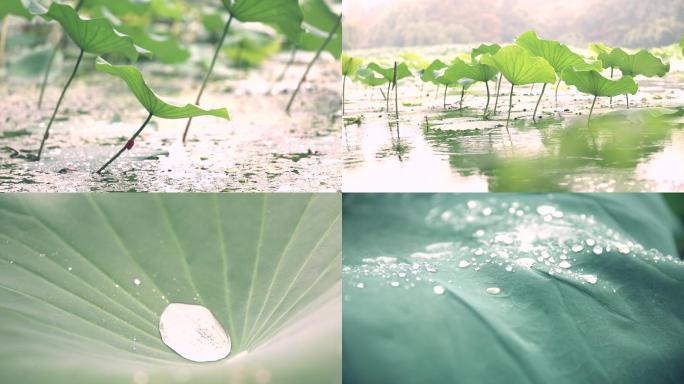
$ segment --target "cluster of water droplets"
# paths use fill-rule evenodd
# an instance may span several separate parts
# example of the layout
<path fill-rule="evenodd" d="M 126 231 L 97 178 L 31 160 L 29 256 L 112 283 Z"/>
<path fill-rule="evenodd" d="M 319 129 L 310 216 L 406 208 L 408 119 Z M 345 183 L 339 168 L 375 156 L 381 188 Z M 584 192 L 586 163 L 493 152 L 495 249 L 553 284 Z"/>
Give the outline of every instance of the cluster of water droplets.
<path fill-rule="evenodd" d="M 518 202 L 498 201 L 496 197 L 483 200 L 471 200 L 464 204 L 446 208 L 433 208 L 425 218 L 425 224 L 431 228 L 452 230 L 460 240 L 426 244 L 422 249 L 412 250 L 402 255 L 385 255 L 363 259 L 361 264 L 343 267 L 345 282 L 358 289 L 366 288 L 370 281 L 377 281 L 379 276 L 389 287 L 408 289 L 429 286 L 435 295 L 443 295 L 448 291 L 447 286 L 458 283 L 459 273 L 467 270 L 476 272 L 484 268 L 499 268 L 508 273 L 533 269 L 537 272 L 575 280 L 581 284 L 598 286 L 615 292 L 616 288 L 601 280 L 598 271 L 588 270 L 587 263 L 580 263 L 588 257 L 636 257 L 656 263 L 661 262 L 683 263 L 678 259 L 654 249 L 647 249 L 623 232 L 597 220 L 592 214 L 565 213 L 552 202 L 536 205 L 531 205 Z M 491 286 L 483 288 L 488 295 L 498 295 L 506 290 L 505 286 Z"/>

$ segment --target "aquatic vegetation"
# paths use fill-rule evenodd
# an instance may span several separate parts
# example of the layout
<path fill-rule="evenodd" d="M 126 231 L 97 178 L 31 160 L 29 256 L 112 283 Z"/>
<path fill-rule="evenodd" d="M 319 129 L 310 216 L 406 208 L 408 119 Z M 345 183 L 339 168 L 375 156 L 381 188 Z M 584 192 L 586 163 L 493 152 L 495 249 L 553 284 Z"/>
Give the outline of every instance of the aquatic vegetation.
<path fill-rule="evenodd" d="M 534 31 L 528 31 L 519 36 L 516 40 L 516 44 L 528 50 L 533 56 L 542 57 L 552 66 L 558 79 L 555 90 L 555 98 L 556 106 L 558 103 L 558 90 L 561 80 L 561 75 L 566 68 L 571 67 L 578 69 L 586 68 L 600 70 L 602 66 L 600 62 L 591 64 L 587 64 L 582 56 L 571 51 L 569 47 L 557 41 L 539 39 Z M 544 84 L 533 114 L 533 121 L 536 121 L 537 111 L 544 94 L 547 84 Z"/>
<path fill-rule="evenodd" d="M 387 93 L 386 97 L 387 105 L 387 110 L 389 110 L 389 103 L 390 95 L 389 93 L 391 89 L 396 87 L 399 80 L 413 76 L 413 74 L 405 63 L 401 63 L 397 64 L 396 61 L 392 67 L 383 67 L 373 61 L 367 65 L 368 69 L 373 71 L 381 75 L 388 83 Z"/>
<path fill-rule="evenodd" d="M 110 21 L 106 19 L 82 19 L 78 14 L 75 9 L 70 6 L 54 2 L 50 5 L 49 9 L 41 8 L 38 3 L 33 5 L 32 11 L 47 20 L 55 20 L 61 25 L 65 32 L 80 49 L 79 55 L 73 70 L 62 91 L 43 135 L 36 157 L 39 161 L 51 127 L 66 93 L 77 72 L 85 53 L 100 55 L 107 54 L 120 54 L 132 61 L 136 61 L 142 50 L 134 44 L 131 38 L 116 31 Z"/>
<path fill-rule="evenodd" d="M 359 58 L 350 57 L 343 54 L 342 57 L 342 73 L 343 77 L 342 96 L 342 114 L 345 115 L 345 95 L 346 83 L 347 77 L 354 76 L 363 63 L 363 60 Z"/>
<path fill-rule="evenodd" d="M 509 100 L 508 116 L 506 126 L 506 130 L 510 121 L 510 115 L 512 106 L 514 86 L 538 83 L 553 83 L 557 80 L 554 68 L 543 58 L 533 56 L 522 47 L 512 45 L 503 48 L 493 55 L 483 55 L 480 61 L 481 63 L 498 69 L 502 74 L 511 84 Z"/>
<path fill-rule="evenodd" d="M 0 379 L 3 383 L 58 384 L 96 382 L 101 384 L 175 382 L 181 365 L 185 381 L 209 384 L 243 381 L 245 377 L 269 377 L 272 382 L 307 384 L 339 382 L 341 225 L 339 197 L 332 194 L 108 194 L 80 194 L 6 194 L 0 198 L 0 274 L 3 309 L 0 326 L 17 337 L 3 338 L 2 349 L 7 358 L 0 361 Z M 289 332 L 295 324 L 303 332 Z M 203 363 L 224 358 L 219 364 Z"/>
<path fill-rule="evenodd" d="M 619 48 L 615 48 L 608 53 L 601 53 L 598 58 L 611 68 L 611 79 L 613 68 L 619 68 L 623 76 L 629 76 L 634 77 L 638 76 L 653 77 L 655 76 L 662 77 L 670 70 L 670 65 L 664 63 L 657 57 L 645 50 L 641 50 L 635 54 L 629 54 Z M 630 106 L 628 93 L 625 93 L 627 108 L 631 107 Z"/>
<path fill-rule="evenodd" d="M 300 3 L 303 14 L 303 28 L 300 34 L 299 40 L 297 48 L 316 52 L 314 56 L 308 64 L 288 102 L 285 111 L 289 113 L 294 101 L 297 96 L 311 69 L 319 58 L 323 51 L 327 51 L 337 59 L 339 59 L 342 53 L 342 14 L 339 15 L 332 11 L 325 0 L 304 0 Z"/>
<path fill-rule="evenodd" d="M 482 82 L 485 84 L 487 96 L 487 100 L 483 115 L 483 118 L 486 118 L 490 101 L 490 96 L 489 81 L 494 81 L 499 73 L 500 72 L 493 67 L 479 62 L 474 59 L 478 56 L 474 54 L 473 61 L 469 64 L 462 60 L 456 60 L 446 72 L 452 75 L 452 77 L 462 79 L 469 79 L 473 82 Z M 462 96 L 466 88 L 464 84 L 462 91 Z M 471 82 L 468 86 L 472 84 Z"/>
<path fill-rule="evenodd" d="M 225 24 L 212 58 L 195 100 L 195 104 L 199 104 L 202 96 L 210 78 L 217 60 L 219 54 L 228 34 L 233 19 L 242 22 L 252 22 L 263 23 L 275 26 L 293 41 L 298 41 L 301 30 L 301 24 L 303 16 L 297 0 L 222 0 L 222 3 L 227 11 L 229 16 Z M 193 119 L 189 118 L 182 137 L 185 143 Z"/>
<path fill-rule="evenodd" d="M 623 94 L 635 94 L 638 90 L 638 86 L 631 76 L 624 76 L 617 80 L 611 80 L 604 77 L 595 70 L 577 69 L 573 67 L 565 69 L 562 75 L 563 81 L 569 85 L 575 86 L 581 92 L 590 94 L 594 96 L 588 119 L 590 122 L 596 101 L 599 96 L 608 97 L 612 97 Z"/>
<path fill-rule="evenodd" d="M 227 109 L 223 108 L 213 109 L 209 110 L 203 109 L 194 104 L 178 105 L 163 100 L 152 91 L 146 83 L 141 73 L 136 67 L 128 65 L 112 65 L 100 57 L 96 61 L 96 70 L 121 78 L 125 82 L 131 91 L 146 110 L 148 111 L 149 115 L 141 126 L 115 155 L 96 172 L 101 173 L 126 150 L 130 150 L 134 147 L 135 140 L 142 132 L 153 116 L 168 119 L 181 119 L 192 117 L 210 115 L 226 119 L 230 119 Z"/>

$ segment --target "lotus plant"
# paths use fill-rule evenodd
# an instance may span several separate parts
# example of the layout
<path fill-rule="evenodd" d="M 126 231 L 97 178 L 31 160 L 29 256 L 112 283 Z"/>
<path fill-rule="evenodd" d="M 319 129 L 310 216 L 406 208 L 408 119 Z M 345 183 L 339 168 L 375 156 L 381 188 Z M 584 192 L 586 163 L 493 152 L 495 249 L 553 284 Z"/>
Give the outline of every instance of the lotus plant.
<path fill-rule="evenodd" d="M 211 61 L 195 100 L 195 104 L 199 104 L 204 91 L 210 78 L 217 60 L 219 53 L 229 31 L 233 19 L 243 22 L 254 22 L 263 23 L 276 26 L 281 31 L 292 41 L 298 41 L 301 30 L 300 26 L 303 20 L 303 16 L 297 0 L 221 0 L 223 5 L 228 13 L 228 17 Z M 182 140 L 185 142 L 193 119 L 190 117 L 183 132 Z"/>
<path fill-rule="evenodd" d="M 511 84 L 506 130 L 508 131 L 508 127 L 510 120 L 514 87 L 517 85 L 524 85 L 538 83 L 552 83 L 556 81 L 556 76 L 553 67 L 544 59 L 540 57 L 534 57 L 528 51 L 521 47 L 516 45 L 512 45 L 501 49 L 495 55 L 485 54 L 480 60 L 481 63 L 497 69 Z"/>
<path fill-rule="evenodd" d="M 623 76 L 627 76 L 634 77 L 640 75 L 647 77 L 653 77 L 655 76 L 662 77 L 670 71 L 670 65 L 664 63 L 657 57 L 645 50 L 641 50 L 634 54 L 629 54 L 618 47 L 607 54 L 599 55 L 600 59 L 614 64 L 621 72 Z M 629 110 L 629 93 L 625 93 L 627 107 Z"/>
<path fill-rule="evenodd" d="M 120 54 L 135 62 L 140 53 L 144 51 L 135 45 L 131 38 L 116 31 L 110 21 L 104 18 L 92 19 L 82 19 L 71 6 L 55 2 L 50 5 L 49 9 L 44 8 L 37 3 L 32 3 L 31 11 L 47 20 L 55 20 L 61 25 L 64 31 L 79 48 L 80 52 L 72 72 L 61 92 L 53 112 L 44 132 L 36 158 L 40 160 L 45 143 L 49 136 L 49 132 L 64 97 L 77 72 L 85 53 L 100 55 L 107 54 Z"/>
<path fill-rule="evenodd" d="M 562 79 L 566 84 L 575 86 L 581 92 L 590 94 L 594 96 L 589 115 L 588 122 L 590 122 L 596 102 L 598 97 L 612 97 L 623 94 L 635 94 L 638 90 L 638 86 L 634 80 L 629 76 L 624 76 L 617 80 L 611 80 L 604 77 L 595 70 L 589 70 L 585 68 L 578 69 L 570 67 L 565 69 L 562 75 Z"/>
<path fill-rule="evenodd" d="M 343 77 L 342 100 L 342 114 L 345 115 L 345 93 L 346 83 L 347 77 L 352 76 L 356 73 L 362 64 L 363 60 L 359 58 L 350 57 L 346 55 L 342 55 L 342 73 Z"/>
<path fill-rule="evenodd" d="M 387 96 L 386 95 L 387 106 L 387 110 L 389 113 L 389 104 L 390 90 L 398 85 L 398 81 L 405 78 L 412 76 L 412 73 L 408 67 L 405 63 L 396 63 L 396 61 L 392 67 L 383 67 L 376 63 L 372 62 L 366 67 L 369 69 L 379 74 L 388 81 Z"/>
<path fill-rule="evenodd" d="M 142 132 L 153 116 L 168 119 L 181 119 L 198 116 L 209 115 L 229 119 L 228 109 L 222 108 L 207 110 L 193 104 L 177 105 L 161 98 L 147 85 L 141 73 L 136 67 L 128 65 L 113 65 L 99 57 L 96 62 L 96 70 L 106 73 L 122 79 L 127 85 L 130 90 L 147 111 L 148 116 L 140 127 L 117 153 L 96 172 L 101 173 L 126 150 L 130 150 L 134 147 L 135 140 Z"/>
<path fill-rule="evenodd" d="M 487 100 L 483 116 L 483 119 L 487 117 L 488 110 L 490 102 L 490 96 L 489 81 L 494 81 L 499 73 L 497 69 L 489 65 L 483 64 L 475 59 L 480 55 L 474 55 L 470 64 L 462 60 L 456 60 L 449 70 L 447 72 L 453 73 L 453 75 L 462 79 L 468 79 L 473 81 L 471 82 L 483 82 L 485 85 L 487 96 Z M 462 90 L 462 97 L 465 90 L 465 86 Z M 462 104 L 462 99 L 461 98 L 461 106 Z"/>

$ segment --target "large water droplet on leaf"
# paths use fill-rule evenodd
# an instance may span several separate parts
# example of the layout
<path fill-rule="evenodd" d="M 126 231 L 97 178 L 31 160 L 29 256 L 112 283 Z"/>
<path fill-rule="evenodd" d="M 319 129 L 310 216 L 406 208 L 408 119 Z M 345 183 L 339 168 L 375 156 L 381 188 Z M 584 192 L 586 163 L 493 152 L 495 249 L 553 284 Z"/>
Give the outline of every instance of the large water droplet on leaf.
<path fill-rule="evenodd" d="M 184 358 L 198 362 L 206 362 L 219 360 L 225 358 L 230 353 L 231 347 L 230 339 L 221 325 L 207 308 L 199 305 L 172 303 L 166 307 L 161 316 L 159 326 L 161 336 L 164 343 Z"/>

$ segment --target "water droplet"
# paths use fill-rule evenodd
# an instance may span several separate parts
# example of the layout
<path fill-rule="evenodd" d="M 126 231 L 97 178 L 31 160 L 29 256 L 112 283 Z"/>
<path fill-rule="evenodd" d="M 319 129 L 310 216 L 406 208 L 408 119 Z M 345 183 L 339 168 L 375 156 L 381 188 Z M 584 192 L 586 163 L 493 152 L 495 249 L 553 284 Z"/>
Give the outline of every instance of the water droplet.
<path fill-rule="evenodd" d="M 571 250 L 574 252 L 580 252 L 585 248 L 580 244 L 576 244 L 572 246 Z"/>
<path fill-rule="evenodd" d="M 516 260 L 516 264 L 517 264 L 525 268 L 530 269 L 535 262 L 535 260 L 531 258 L 521 258 Z"/>
<path fill-rule="evenodd" d="M 356 287 L 361 289 L 365 288 L 365 284 L 362 282 L 360 282 L 356 284 Z"/>
<path fill-rule="evenodd" d="M 426 264 L 425 267 L 426 271 L 432 273 L 434 273 L 438 271 L 436 267 L 435 266 L 430 264 Z"/>
<path fill-rule="evenodd" d="M 486 291 L 487 293 L 493 295 L 498 295 L 501 291 L 501 289 L 497 287 L 490 287 L 486 289 Z"/>
<path fill-rule="evenodd" d="M 595 247 L 594 245 L 593 252 L 594 254 L 599 255 L 603 253 L 603 248 L 601 246 L 597 245 Z"/>
<path fill-rule="evenodd" d="M 581 278 L 587 282 L 591 284 L 596 284 L 597 280 L 597 276 L 596 275 L 588 274 L 584 274 L 586 275 L 581 275 Z"/>
<path fill-rule="evenodd" d="M 139 286 L 141 284 L 141 280 L 139 278 L 135 278 L 133 282 L 134 282 L 134 284 Z"/>
<path fill-rule="evenodd" d="M 462 268 L 466 268 L 472 264 L 467 260 L 461 260 L 458 264 L 459 267 Z"/>
<path fill-rule="evenodd" d="M 594 246 L 596 242 L 594 242 L 596 241 L 592 239 L 588 239 L 585 241 L 588 246 Z"/>
<path fill-rule="evenodd" d="M 476 237 L 480 237 L 484 236 L 485 232 L 484 230 L 480 229 L 476 231 L 475 234 Z"/>
<path fill-rule="evenodd" d="M 628 254 L 630 251 L 630 249 L 628 245 L 623 244 L 619 244 L 618 246 L 617 244 L 618 251 L 623 254 Z"/>
<path fill-rule="evenodd" d="M 513 269 L 512 265 L 507 265 L 505 268 L 506 271 L 508 272 L 512 272 L 513 270 Z"/>
<path fill-rule="evenodd" d="M 390 285 L 393 287 L 397 287 L 401 284 L 400 283 L 396 281 L 392 281 L 391 283 L 390 281 Z"/>
<path fill-rule="evenodd" d="M 442 295 L 445 293 L 445 289 L 444 287 L 440 285 L 437 285 L 433 287 L 433 292 L 438 295 Z"/>
<path fill-rule="evenodd" d="M 467 204 L 468 208 L 473 209 L 477 208 L 478 202 L 474 200 L 471 200 L 467 202 Z"/>
<path fill-rule="evenodd" d="M 69 270 L 67 271 L 71 271 L 74 269 L 71 267 L 66 268 Z"/>
<path fill-rule="evenodd" d="M 397 274 L 399 278 L 400 276 L 401 278 L 406 277 L 406 273 L 404 272 L 400 272 Z"/>
<path fill-rule="evenodd" d="M 482 210 L 482 214 L 485 216 L 490 216 L 492 213 L 492 209 L 490 208 L 486 208 Z"/>
<path fill-rule="evenodd" d="M 172 303 L 166 307 L 160 318 L 159 329 L 163 342 L 181 356 L 191 361 L 200 362 L 216 361 L 225 358 L 231 351 L 231 340 L 221 325 L 207 308 L 199 305 Z"/>
<path fill-rule="evenodd" d="M 559 263 L 559 267 L 566 269 L 570 268 L 572 266 L 568 261 L 564 260 Z"/>

